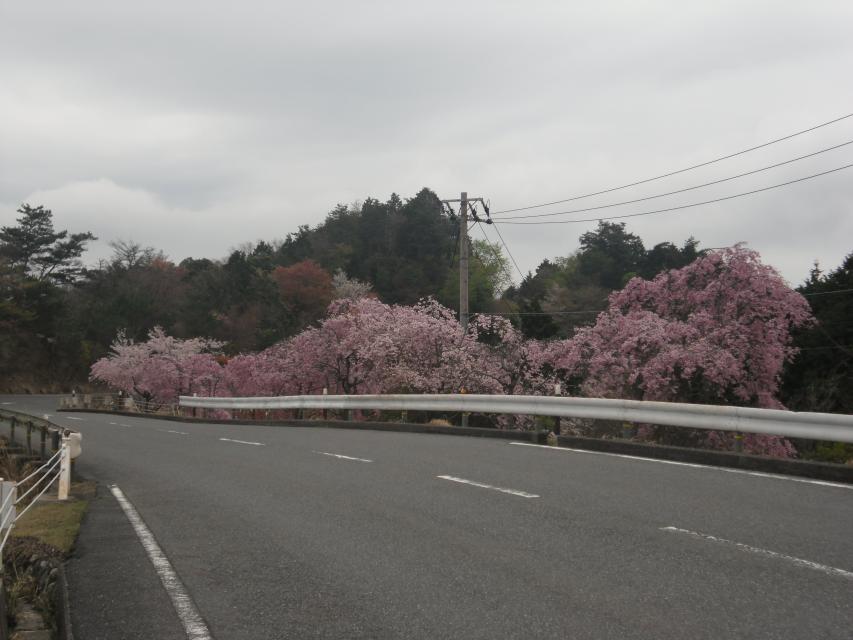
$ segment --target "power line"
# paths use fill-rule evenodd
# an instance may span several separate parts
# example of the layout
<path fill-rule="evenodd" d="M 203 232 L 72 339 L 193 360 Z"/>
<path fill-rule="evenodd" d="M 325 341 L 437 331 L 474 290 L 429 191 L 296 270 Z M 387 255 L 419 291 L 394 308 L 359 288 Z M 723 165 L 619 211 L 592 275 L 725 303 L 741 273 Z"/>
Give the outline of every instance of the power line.
<path fill-rule="evenodd" d="M 824 328 L 822 324 L 818 322 L 815 326 L 816 326 L 819 331 L 824 334 L 824 335 L 836 348 L 840 349 L 849 355 L 853 356 L 853 352 L 847 350 L 847 348 L 839 344 L 828 331 Z"/>
<path fill-rule="evenodd" d="M 493 212 L 496 214 L 527 210 L 568 202 L 584 198 L 605 194 L 672 176 L 716 163 L 796 137 L 849 118 L 853 116 L 853 112 L 843 116 L 756 146 L 684 168 L 619 186 L 609 188 L 599 191 L 554 201 L 509 209 Z"/>
<path fill-rule="evenodd" d="M 829 291 L 822 292 L 804 293 L 800 294 L 806 297 L 825 295 L 833 294 L 848 293 L 853 292 L 853 287 L 848 289 L 844 289 Z"/>
<path fill-rule="evenodd" d="M 600 313 L 608 309 L 601 309 L 593 310 L 589 310 L 557 311 L 546 312 L 548 311 L 536 312 L 488 312 L 493 315 L 534 316 L 563 315 L 578 315 Z M 830 294 L 850 293 L 853 292 L 853 288 L 823 292 L 809 293 L 801 293 L 805 297 Z M 848 347 L 853 349 L 853 346 Z"/>
<path fill-rule="evenodd" d="M 782 187 L 801 182 L 853 167 L 853 163 L 801 178 L 758 189 L 700 202 L 638 213 L 569 220 L 558 220 L 523 222 L 525 221 L 508 221 L 496 220 L 493 224 L 517 225 L 568 224 L 606 220 L 630 218 L 675 211 L 725 201 Z"/>
<path fill-rule="evenodd" d="M 511 283 L 512 278 L 511 273 L 506 267 L 503 262 L 500 255 L 495 247 L 486 239 L 489 247 L 495 255 L 497 264 L 498 264 Z M 473 254 L 480 264 L 488 271 L 489 267 L 480 256 L 478 252 L 474 251 Z"/>
<path fill-rule="evenodd" d="M 853 351 L 848 351 L 848 349 L 853 349 L 853 345 L 827 345 L 829 346 L 809 347 L 802 347 L 797 349 L 800 351 L 805 351 L 828 350 L 840 350 L 845 352 L 849 354 L 849 355 L 853 355 Z"/>
<path fill-rule="evenodd" d="M 511 283 L 512 281 L 512 276 L 501 257 L 498 249 L 492 243 L 488 237 L 481 223 L 478 220 L 477 224 L 481 231 L 488 246 L 493 252 L 498 263 Z M 481 263 L 484 267 L 486 266 L 481 259 Z"/>
<path fill-rule="evenodd" d="M 765 171 L 808 158 L 852 144 L 852 140 L 837 145 L 795 158 L 743 173 L 693 186 L 646 197 L 598 206 L 564 211 L 538 214 L 531 214 L 516 216 L 509 216 L 494 219 L 499 220 L 508 220 L 549 217 L 604 209 L 656 199 L 718 184 Z"/>
<path fill-rule="evenodd" d="M 499 230 L 496 226 L 495 230 L 499 237 L 501 242 L 519 274 L 522 281 L 524 280 L 524 275 L 518 265 L 518 264 L 510 251 Z"/>
<path fill-rule="evenodd" d="M 541 316 L 564 315 L 582 315 L 597 314 L 607 310 L 601 309 L 599 310 L 589 310 L 567 311 L 541 312 L 479 312 L 483 315 L 519 316 Z"/>

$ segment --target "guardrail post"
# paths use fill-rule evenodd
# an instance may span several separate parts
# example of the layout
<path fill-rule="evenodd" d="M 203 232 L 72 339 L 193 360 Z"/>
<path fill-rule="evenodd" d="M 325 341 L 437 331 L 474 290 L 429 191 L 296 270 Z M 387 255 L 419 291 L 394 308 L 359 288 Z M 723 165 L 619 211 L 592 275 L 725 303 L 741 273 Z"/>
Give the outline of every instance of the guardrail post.
<path fill-rule="evenodd" d="M 47 427 L 42 425 L 40 432 L 40 453 L 41 459 L 46 459 L 46 449 Z"/>
<path fill-rule="evenodd" d="M 743 453 L 743 444 L 744 434 L 737 432 L 734 437 L 734 451 L 738 453 Z"/>
<path fill-rule="evenodd" d="M 468 422 L 469 414 L 463 409 L 461 416 L 461 427 L 468 427 Z M 459 393 L 462 395 L 466 394 L 465 387 L 461 388 Z"/>
<path fill-rule="evenodd" d="M 33 425 L 31 421 L 27 421 L 26 439 L 26 443 L 27 451 L 28 455 L 32 456 L 32 433 Z"/>
<path fill-rule="evenodd" d="M 17 419 L 13 416 L 10 420 L 10 443 L 14 443 L 15 441 L 15 430 Z"/>
<path fill-rule="evenodd" d="M 69 445 L 69 437 L 63 436 L 62 441 L 60 459 L 60 472 L 59 477 L 58 500 L 63 501 L 67 500 L 69 494 L 71 478 L 71 457 Z"/>
<path fill-rule="evenodd" d="M 60 432 L 55 430 L 51 432 L 51 439 L 52 441 L 51 446 L 53 451 L 58 451 L 61 445 L 60 436 Z"/>

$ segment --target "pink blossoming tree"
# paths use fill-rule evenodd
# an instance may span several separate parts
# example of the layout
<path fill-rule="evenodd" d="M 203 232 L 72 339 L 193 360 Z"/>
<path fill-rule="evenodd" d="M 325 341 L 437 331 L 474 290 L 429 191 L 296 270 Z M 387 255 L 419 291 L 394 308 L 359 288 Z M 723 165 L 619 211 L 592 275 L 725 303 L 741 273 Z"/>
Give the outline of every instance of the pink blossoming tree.
<path fill-rule="evenodd" d="M 183 340 L 166 335 L 162 328 L 156 327 L 150 331 L 146 342 L 136 343 L 120 332 L 111 347 L 111 353 L 93 364 L 90 374 L 90 379 L 108 384 L 112 388 L 120 390 L 137 399 L 151 402 L 166 403 L 176 402 L 178 395 L 190 395 L 194 393 L 208 396 L 217 395 L 223 376 L 223 370 L 217 359 L 223 343 L 205 338 Z"/>
<path fill-rule="evenodd" d="M 710 253 L 683 268 L 662 273 L 650 281 L 635 278 L 622 290 L 611 295 L 608 310 L 600 314 L 595 325 L 578 331 L 574 337 L 555 346 L 550 353 L 553 364 L 582 394 L 591 396 L 781 408 L 776 396 L 783 364 L 796 353 L 791 344 L 791 330 L 813 321 L 806 299 L 789 288 L 776 270 L 761 263 L 757 253 L 738 246 Z M 780 438 L 748 435 L 744 443 L 751 452 L 790 456 L 794 452 L 789 442 Z M 715 447 L 729 447 L 731 436 L 715 432 L 708 438 L 699 434 L 692 435 Z M 676 430 L 659 430 L 659 435 L 674 435 Z"/>
<path fill-rule="evenodd" d="M 469 393 L 502 394 L 551 394 L 555 380 L 563 381 L 566 391 L 589 396 L 779 408 L 776 397 L 782 365 L 796 353 L 791 344 L 791 330 L 813 322 L 807 302 L 788 287 L 775 270 L 761 263 L 756 253 L 739 246 L 705 255 L 683 269 L 666 272 L 649 281 L 636 278 L 610 297 L 608 310 L 600 314 L 594 326 L 581 329 L 571 339 L 548 344 L 526 339 L 506 318 L 475 315 L 464 335 L 454 313 L 430 298 L 412 306 L 388 305 L 373 297 L 345 296 L 332 302 L 323 320 L 293 337 L 258 353 L 237 355 L 221 365 L 221 343 L 206 339 L 178 340 L 155 328 L 144 343 L 135 343 L 119 333 L 110 355 L 93 364 L 90 377 L 145 400 L 172 402 L 181 394 L 256 396 L 319 394 L 324 388 L 333 394 L 386 393 L 455 393 L 464 388 Z M 646 426 L 642 432 L 658 440 L 721 448 L 732 447 L 732 434 Z M 744 446 L 750 452 L 784 456 L 795 454 L 789 442 L 776 436 L 745 435 Z M 533 423 L 528 417 L 503 416 L 497 421 L 500 426 L 530 427 Z"/>

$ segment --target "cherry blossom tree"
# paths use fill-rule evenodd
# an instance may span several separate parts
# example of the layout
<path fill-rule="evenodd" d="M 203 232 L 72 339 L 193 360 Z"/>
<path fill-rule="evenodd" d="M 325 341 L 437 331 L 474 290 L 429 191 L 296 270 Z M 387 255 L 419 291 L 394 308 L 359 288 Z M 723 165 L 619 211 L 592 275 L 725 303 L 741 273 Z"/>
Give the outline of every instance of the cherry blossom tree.
<path fill-rule="evenodd" d="M 636 278 L 610 297 L 608 310 L 600 314 L 594 326 L 581 329 L 571 339 L 549 344 L 527 339 L 505 318 L 475 315 L 464 335 L 454 312 L 430 298 L 411 306 L 385 304 L 374 297 L 345 296 L 332 302 L 320 323 L 259 353 L 238 355 L 223 365 L 216 358 L 222 343 L 206 339 L 178 340 L 155 328 L 144 343 L 135 343 L 119 333 L 110 355 L 94 364 L 91 377 L 143 399 L 169 402 L 181 394 L 267 396 L 330 393 L 436 393 L 549 394 L 559 378 L 570 392 L 589 396 L 766 407 L 781 407 L 776 397 L 782 365 L 796 353 L 791 344 L 791 330 L 814 322 L 807 304 L 772 268 L 762 264 L 756 253 L 739 246 L 710 253 L 681 269 L 668 271 L 649 281 Z M 643 433 L 659 440 L 730 449 L 733 434 L 644 426 Z M 788 441 L 774 436 L 746 435 L 743 442 L 749 452 L 785 456 L 796 453 Z M 528 417 L 504 416 L 497 420 L 500 426 L 530 427 L 533 423 Z"/>
<path fill-rule="evenodd" d="M 541 386 L 538 370 L 541 347 L 526 340 L 505 319 L 476 317 L 465 336 L 453 312 L 430 298 L 412 306 L 388 305 L 372 298 L 338 300 L 330 306 L 328 316 L 316 327 L 307 329 L 296 336 L 259 354 L 238 356 L 226 365 L 227 386 L 233 395 L 265 395 L 319 393 L 325 388 L 334 393 L 456 393 L 463 389 L 471 393 L 517 393 L 525 390 L 533 392 Z"/>
<path fill-rule="evenodd" d="M 551 348 L 549 356 L 553 364 L 576 391 L 591 396 L 781 408 L 776 396 L 783 364 L 797 353 L 791 345 L 791 330 L 813 322 L 807 301 L 789 287 L 774 269 L 761 263 L 757 253 L 740 246 L 712 252 L 683 268 L 662 273 L 650 281 L 634 278 L 624 289 L 611 295 L 608 310 L 600 314 L 595 325 L 578 331 L 574 337 Z M 745 443 L 755 452 L 791 455 L 793 448 L 781 438 L 749 437 Z M 712 446 L 729 446 L 730 437 L 715 433 L 704 441 Z"/>
<path fill-rule="evenodd" d="M 537 395 L 546 393 L 553 387 L 554 377 L 545 374 L 548 368 L 547 352 L 544 344 L 536 340 L 528 339 L 506 318 L 487 315 L 477 315 L 471 324 L 476 340 L 485 347 L 481 349 L 483 359 L 483 374 L 491 383 L 491 392 L 512 395 Z"/>
<path fill-rule="evenodd" d="M 184 340 L 168 336 L 161 327 L 156 327 L 149 332 L 146 342 L 136 343 L 120 332 L 111 347 L 111 353 L 93 364 L 90 373 L 91 380 L 105 383 L 114 389 L 120 390 L 138 399 L 162 403 L 175 402 L 179 395 L 199 394 L 209 396 L 217 395 L 223 376 L 223 369 L 217 358 L 222 346 L 221 342 L 205 338 L 196 338 Z"/>

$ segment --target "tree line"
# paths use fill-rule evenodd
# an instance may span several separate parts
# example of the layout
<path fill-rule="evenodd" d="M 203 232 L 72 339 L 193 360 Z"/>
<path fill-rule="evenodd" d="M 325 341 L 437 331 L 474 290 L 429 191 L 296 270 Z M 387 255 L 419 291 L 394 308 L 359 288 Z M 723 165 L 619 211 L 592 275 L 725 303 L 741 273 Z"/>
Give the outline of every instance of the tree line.
<path fill-rule="evenodd" d="M 260 396 L 315 394 L 456 393 L 547 395 L 566 392 L 571 395 L 770 407 L 780 407 L 777 395 L 781 366 L 792 357 L 791 330 L 814 323 L 807 300 L 789 288 L 772 268 L 762 264 L 756 254 L 740 246 L 703 255 L 687 266 L 659 274 L 651 281 L 635 278 L 611 298 L 594 325 L 580 329 L 570 339 L 544 340 L 526 337 L 504 317 L 476 313 L 465 330 L 451 310 L 430 298 L 411 305 L 390 305 L 370 296 L 340 298 L 331 304 L 323 320 L 262 351 L 225 358 L 221 343 L 199 338 L 180 340 L 154 328 L 145 341 L 135 342 L 119 335 L 109 355 L 93 364 L 92 377 L 149 406 L 176 402 L 179 395 Z M 732 434 L 646 426 L 638 437 L 659 442 L 728 449 L 734 445 Z M 748 452 L 787 457 L 798 453 L 792 441 L 775 436 L 746 434 L 743 444 Z M 529 416 L 472 416 L 481 426 L 531 428 L 537 421 Z M 612 433 L 613 425 L 574 420 L 561 425 L 567 433 Z M 232 412 L 222 411 L 216 417 L 229 419 Z"/>
<path fill-rule="evenodd" d="M 201 336 L 221 342 L 224 357 L 263 351 L 299 334 L 324 319 L 330 303 L 360 290 L 389 305 L 413 305 L 430 296 L 445 308 L 455 309 L 458 296 L 457 255 L 457 222 L 444 212 L 435 193 L 425 189 L 408 200 L 392 195 L 385 203 L 371 198 L 357 205 L 337 206 L 315 227 L 303 226 L 280 241 L 264 240 L 234 250 L 224 259 L 188 258 L 176 264 L 157 249 L 122 240 L 113 241 L 113 256 L 86 269 L 81 260 L 92 233 L 54 230 L 52 212 L 42 206 L 21 205 L 17 224 L 0 228 L 0 361 L 7 390 L 54 385 L 66 388 L 86 381 L 91 364 L 108 353 L 119 329 L 126 340 L 145 341 L 153 327 L 161 327 L 167 335 L 185 339 Z M 693 237 L 682 243 L 664 242 L 649 249 L 623 224 L 600 222 L 597 229 L 580 235 L 580 249 L 566 256 L 544 260 L 517 284 L 510 284 L 507 258 L 497 247 L 478 240 L 472 243 L 470 307 L 475 312 L 503 315 L 525 339 L 563 340 L 594 324 L 599 314 L 608 308 L 609 297 L 637 277 L 649 282 L 661 273 L 686 267 L 707 254 Z M 853 295 L 830 292 L 853 288 L 853 253 L 840 267 L 826 274 L 815 268 L 807 282 L 797 288 L 805 296 L 818 323 L 795 330 L 793 346 L 803 348 L 783 369 L 780 400 L 792 409 L 852 412 L 853 342 L 849 320 Z"/>

